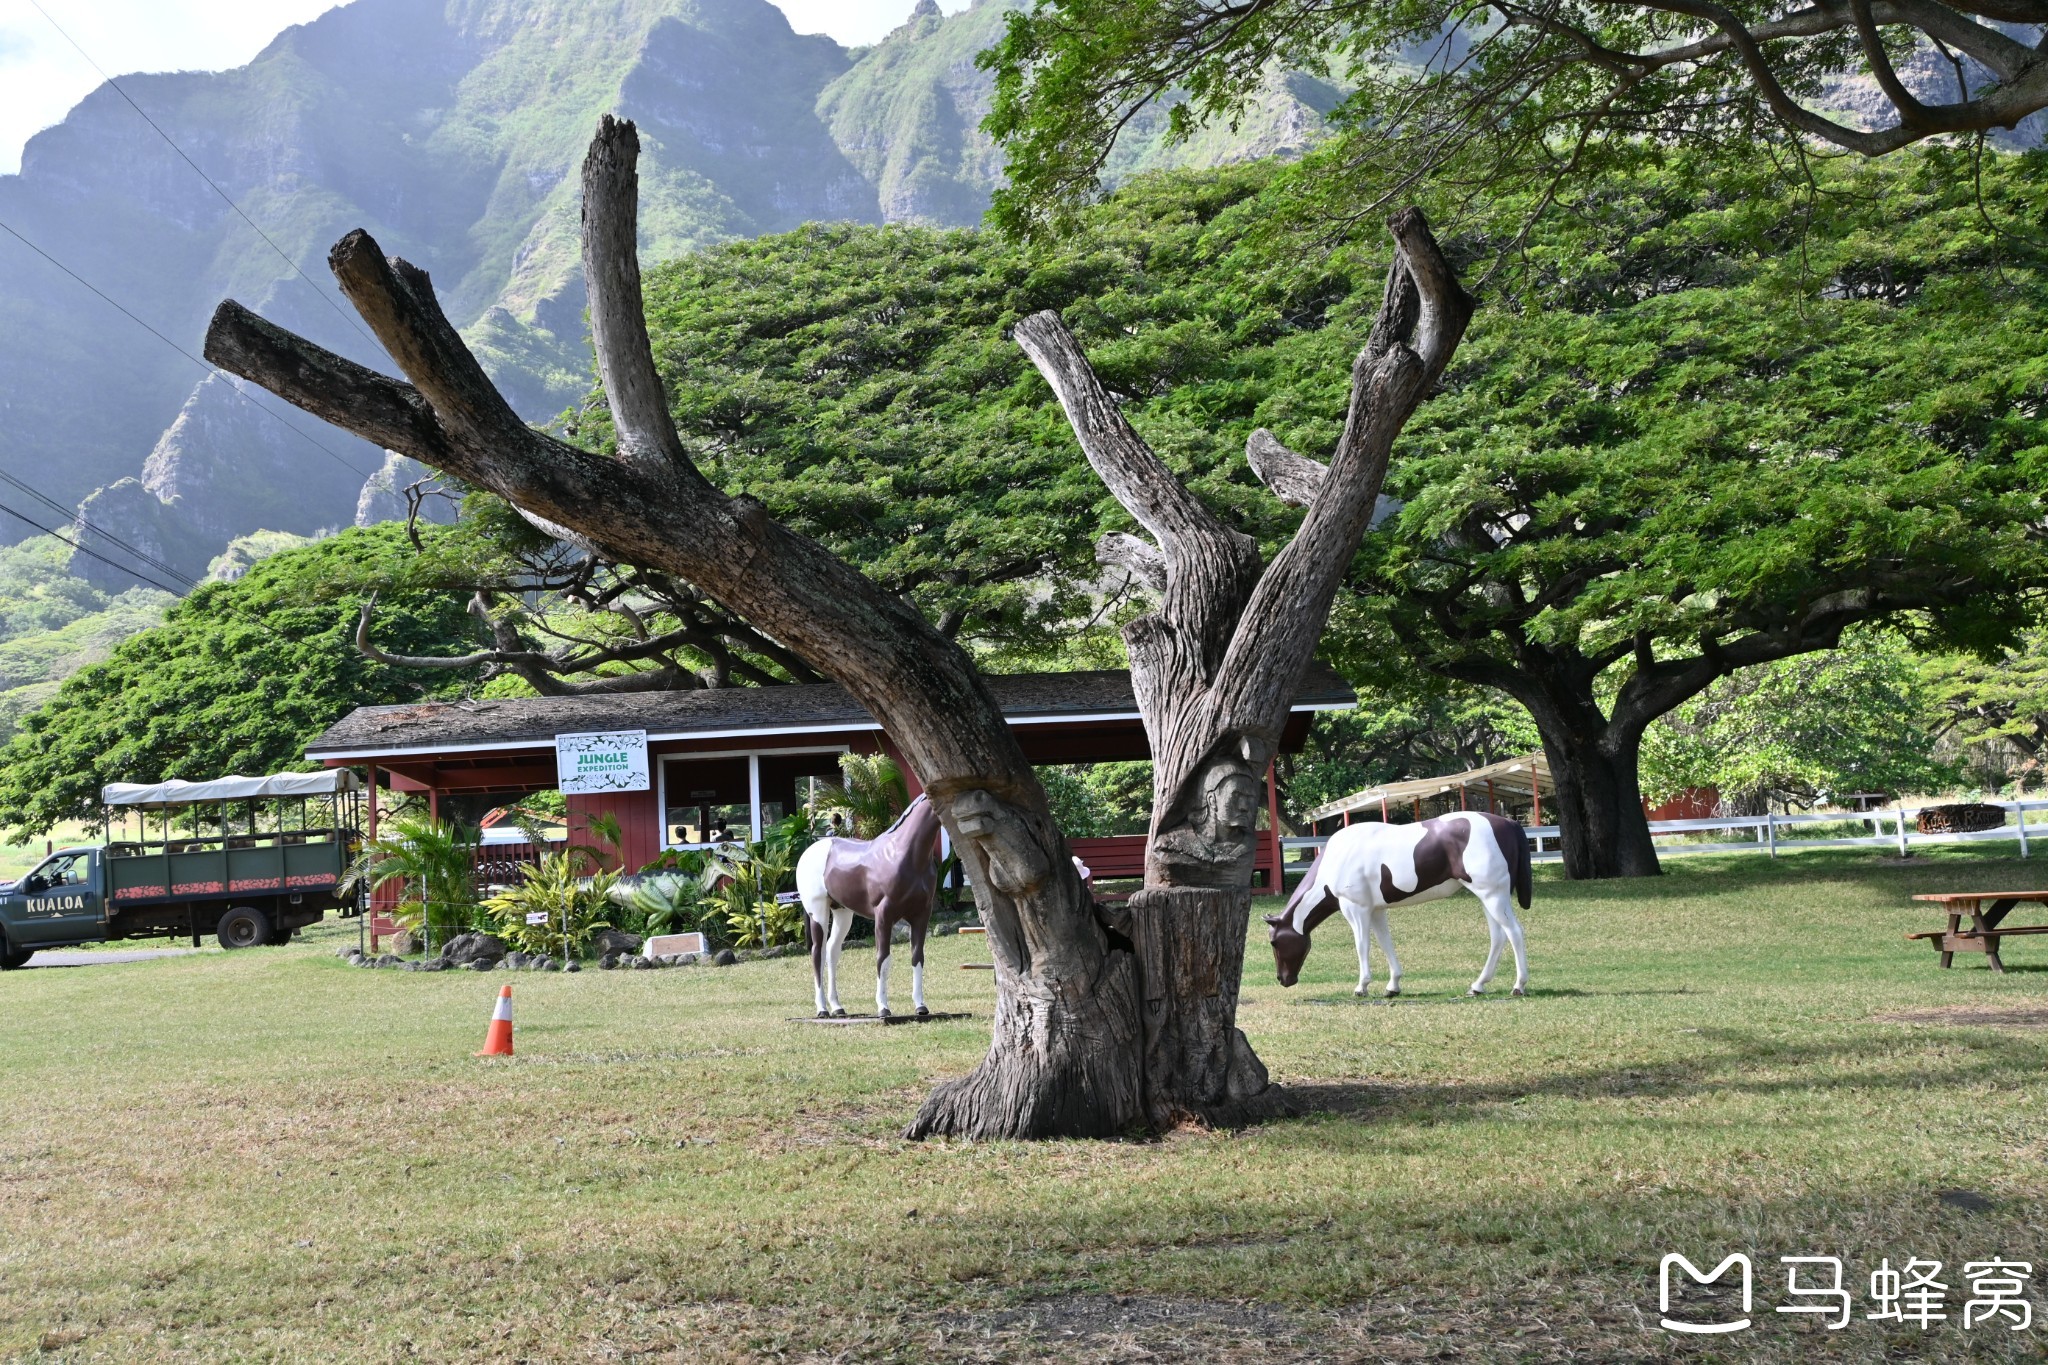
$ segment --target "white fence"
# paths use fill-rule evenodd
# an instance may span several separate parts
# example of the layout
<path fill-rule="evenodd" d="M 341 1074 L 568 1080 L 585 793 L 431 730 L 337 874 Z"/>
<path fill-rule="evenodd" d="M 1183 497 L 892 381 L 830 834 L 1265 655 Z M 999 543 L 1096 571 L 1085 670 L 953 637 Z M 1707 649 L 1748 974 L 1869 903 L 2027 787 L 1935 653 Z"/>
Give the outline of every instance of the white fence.
<path fill-rule="evenodd" d="M 2009 811 L 2014 821 L 1999 829 L 1960 834 L 1922 834 L 1914 827 L 1924 806 L 1845 813 L 1743 816 L 1649 822 L 1652 836 L 1686 836 L 1679 840 L 1657 839 L 1660 856 L 1700 853 L 1766 853 L 1774 857 L 1783 851 L 1844 847 L 1890 847 L 1903 855 L 1915 847 L 2017 839 L 2021 857 L 2030 857 L 2030 835 L 2048 835 L 2048 829 L 2039 818 L 2029 828 L 2028 813 L 2048 810 L 2048 799 L 2040 800 L 1983 802 Z M 1536 861 L 1561 860 L 1558 825 L 1528 827 Z M 1799 837 L 1800 826 L 1851 824 L 1862 823 L 1872 832 L 1861 836 Z M 1283 838 L 1285 850 L 1320 850 L 1328 836 Z M 1746 838 L 1694 842 L 1698 835 L 1713 831 L 1748 834 Z"/>

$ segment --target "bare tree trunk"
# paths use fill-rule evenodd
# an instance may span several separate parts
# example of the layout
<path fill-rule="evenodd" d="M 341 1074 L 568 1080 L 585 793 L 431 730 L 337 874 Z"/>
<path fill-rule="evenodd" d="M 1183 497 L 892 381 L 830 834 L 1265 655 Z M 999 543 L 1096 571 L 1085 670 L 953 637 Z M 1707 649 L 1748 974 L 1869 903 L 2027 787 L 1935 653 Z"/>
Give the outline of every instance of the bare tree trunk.
<path fill-rule="evenodd" d="M 1036 778 L 972 661 L 912 608 L 815 543 L 776 524 L 753 498 L 725 496 L 697 471 L 671 423 L 646 332 L 637 255 L 637 136 L 632 125 L 604 119 L 584 165 L 584 252 L 593 336 L 620 443 L 618 459 L 576 449 L 521 424 L 446 320 L 424 271 L 385 256 L 364 232 L 349 233 L 329 257 L 342 289 L 412 383 L 389 380 L 223 302 L 207 334 L 206 357 L 340 427 L 501 495 L 536 523 L 622 562 L 676 576 L 843 686 L 879 720 L 920 774 L 971 876 L 997 968 L 999 999 L 991 1052 L 975 1073 L 937 1088 L 909 1132 L 984 1137 L 1100 1136 L 1181 1121 L 1245 1119 L 1284 1108 L 1234 1021 L 1248 913 L 1258 776 L 1275 751 L 1292 696 L 1374 505 L 1394 436 L 1442 370 L 1471 311 L 1419 213 L 1399 214 L 1386 305 L 1355 368 L 1349 421 L 1330 467 L 1290 454 L 1261 432 L 1251 453 L 1284 497 L 1309 507 L 1302 529 L 1262 575 L 1250 539 L 1223 526 L 1129 429 L 1055 314 L 1026 318 L 1016 336 L 1057 392 L 1093 465 L 1152 539 L 1118 536 L 1103 552 L 1163 588 L 1161 609 L 1128 628 L 1136 689 L 1156 755 L 1157 799 L 1146 886 L 1123 921 L 1106 920 L 1078 878 Z"/>
<path fill-rule="evenodd" d="M 1247 442 L 1248 465 L 1284 500 L 1307 509 L 1303 525 L 1263 572 L 1251 538 L 1226 526 L 1186 490 L 1128 424 L 1058 316 L 1045 312 L 1020 322 L 1015 337 L 1056 392 L 1091 464 L 1151 540 L 1119 533 L 1098 547 L 1098 559 L 1129 568 L 1160 592 L 1159 609 L 1125 628 L 1135 690 L 1154 757 L 1155 797 L 1145 887 L 1131 901 L 1128 930 L 1140 960 L 1146 1113 L 1158 1128 L 1185 1121 L 1231 1123 L 1286 1111 L 1288 1106 L 1235 1023 L 1250 907 L 1261 774 L 1276 755 L 1292 695 L 1314 652 L 1334 597 L 1373 515 L 1395 437 L 1446 366 L 1469 321 L 1471 306 L 1418 211 L 1408 210 L 1390 222 L 1398 246 L 1380 315 L 1355 365 L 1347 422 L 1329 466 L 1296 454 L 1263 429 Z"/>
<path fill-rule="evenodd" d="M 1544 797 L 1547 807 L 1554 803 L 1561 834 L 1563 858 L 1567 876 L 1575 880 L 1658 876 L 1661 868 L 1643 804 L 1638 774 L 1639 743 L 1631 737 L 1606 734 L 1561 733 L 1541 728 L 1554 789 Z"/>

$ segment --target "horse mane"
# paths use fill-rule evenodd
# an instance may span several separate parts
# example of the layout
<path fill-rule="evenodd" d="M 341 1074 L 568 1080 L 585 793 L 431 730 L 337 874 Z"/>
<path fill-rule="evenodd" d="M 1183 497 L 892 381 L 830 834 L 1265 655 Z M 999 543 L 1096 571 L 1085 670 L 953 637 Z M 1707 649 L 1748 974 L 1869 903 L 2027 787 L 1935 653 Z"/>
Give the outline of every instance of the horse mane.
<path fill-rule="evenodd" d="M 921 792 L 918 796 L 914 798 L 887 828 L 875 837 L 878 840 L 897 830 L 905 822 L 920 803 L 929 804 L 927 795 Z"/>

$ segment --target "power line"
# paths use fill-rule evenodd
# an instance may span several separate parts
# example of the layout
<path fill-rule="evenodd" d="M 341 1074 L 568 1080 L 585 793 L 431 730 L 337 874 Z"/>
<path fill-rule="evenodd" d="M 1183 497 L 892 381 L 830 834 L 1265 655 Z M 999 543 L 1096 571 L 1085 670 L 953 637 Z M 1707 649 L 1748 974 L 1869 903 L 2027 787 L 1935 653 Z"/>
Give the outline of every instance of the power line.
<path fill-rule="evenodd" d="M 198 583 L 164 561 L 86 520 L 83 516 L 7 472 L 0 470 L 0 478 L 72 521 L 80 529 L 108 541 L 131 554 L 140 562 L 191 588 L 197 587 Z"/>
<path fill-rule="evenodd" d="M 150 586 L 169 593 L 175 597 L 183 595 L 180 589 L 170 587 L 139 572 L 129 566 L 123 565 L 82 545 L 53 528 L 45 526 L 4 502 L 0 502 L 0 512 L 5 512 L 44 533 L 52 536 L 76 551 Z"/>
<path fill-rule="evenodd" d="M 302 269 L 168 134 L 85 50 L 43 7 L 38 0 L 28 1 L 102 78 L 229 207 L 339 316 L 374 346 L 379 344 L 357 319 L 349 315 L 317 284 Z"/>
<path fill-rule="evenodd" d="M 184 348 L 26 237 L 1 219 L 0 228 L 49 263 L 175 351 L 210 374 L 217 372 L 216 368 Z M 372 475 L 354 465 L 335 451 L 300 429 L 238 387 L 230 386 L 237 396 L 359 477 L 367 479 Z"/>

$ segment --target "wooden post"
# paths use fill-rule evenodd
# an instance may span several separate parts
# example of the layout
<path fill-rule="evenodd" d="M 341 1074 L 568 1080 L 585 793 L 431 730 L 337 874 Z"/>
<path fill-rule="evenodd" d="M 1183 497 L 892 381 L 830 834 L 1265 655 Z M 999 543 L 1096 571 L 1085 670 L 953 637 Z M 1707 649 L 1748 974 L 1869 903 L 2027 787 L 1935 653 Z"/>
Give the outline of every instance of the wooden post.
<path fill-rule="evenodd" d="M 1342 826 L 1348 828 L 1351 822 L 1351 811 L 1347 808 L 1342 814 Z M 2023 837 L 2023 849 L 2024 847 L 2024 835 Z"/>
<path fill-rule="evenodd" d="M 1766 835 L 1769 855 L 1775 859 L 1777 855 L 1775 832 L 1775 814 L 1767 809 L 1766 814 Z"/>
<path fill-rule="evenodd" d="M 1380 801 L 1382 813 L 1382 823 L 1390 823 L 1390 818 L 1387 800 L 1383 793 Z"/>
<path fill-rule="evenodd" d="M 378 769 L 373 763 L 368 769 L 368 791 L 367 840 L 373 844 L 377 841 L 379 828 Z M 368 893 L 368 904 L 365 909 L 365 915 L 370 919 L 369 954 L 376 954 L 380 938 L 375 931 L 376 894 L 373 890 Z"/>
<path fill-rule="evenodd" d="M 1543 823 L 1541 815 L 1540 771 L 1532 763 L 1531 768 L 1532 800 L 1532 825 L 1539 826 Z"/>
<path fill-rule="evenodd" d="M 1488 813 L 1495 813 L 1496 809 L 1495 788 L 1493 778 L 1489 777 L 1487 783 L 1488 800 L 1487 809 Z"/>
<path fill-rule="evenodd" d="M 1285 895 L 1283 855 L 1274 764 L 1269 760 L 1266 773 L 1266 791 L 1268 807 L 1272 868 L 1269 890 L 1275 895 Z"/>
<path fill-rule="evenodd" d="M 2021 858 L 2029 858 L 2029 848 L 2024 799 L 2024 792 L 2021 791 L 2015 803 L 2015 814 L 2017 819 Z"/>
<path fill-rule="evenodd" d="M 1418 795 L 1412 799 L 1412 817 L 1414 821 L 1419 823 L 1421 820 L 1420 801 Z"/>
<path fill-rule="evenodd" d="M 1905 820 L 1902 802 L 1895 802 L 1895 808 L 1897 819 L 1897 845 L 1900 858 L 1909 856 Z"/>

